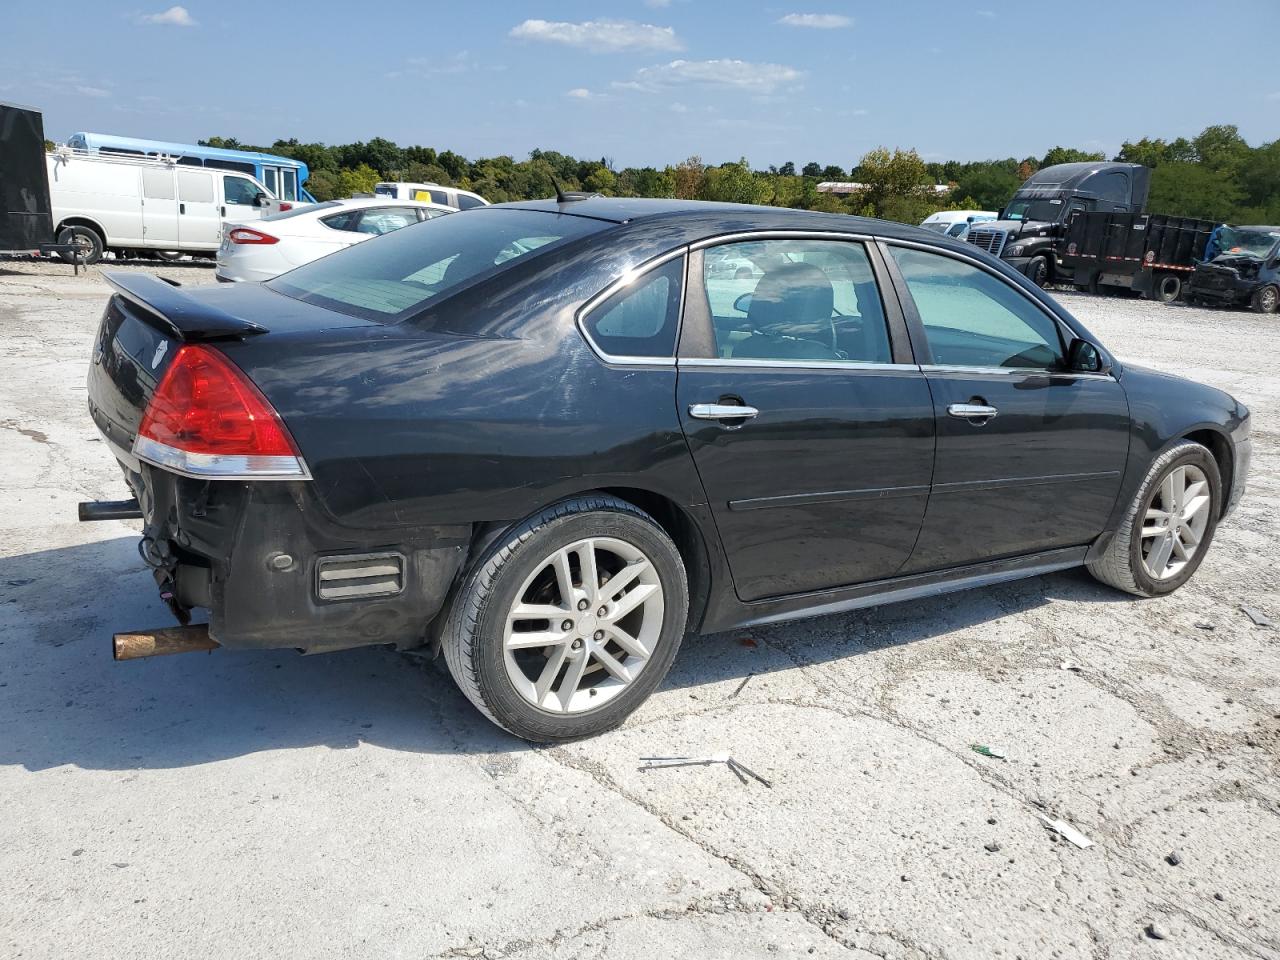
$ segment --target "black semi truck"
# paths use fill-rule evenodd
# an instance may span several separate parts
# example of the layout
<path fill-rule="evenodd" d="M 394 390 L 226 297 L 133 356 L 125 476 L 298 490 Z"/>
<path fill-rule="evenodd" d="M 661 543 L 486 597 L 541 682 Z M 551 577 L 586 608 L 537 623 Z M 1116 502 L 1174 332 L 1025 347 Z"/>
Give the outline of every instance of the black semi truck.
<path fill-rule="evenodd" d="M 46 166 L 42 114 L 33 108 L 0 102 L 0 251 L 30 252 L 48 248 L 54 241 Z"/>
<path fill-rule="evenodd" d="M 1039 170 L 1025 181 L 1001 212 L 998 221 L 978 224 L 971 228 L 967 241 L 1007 261 L 1039 285 L 1072 281 L 1060 255 L 1070 220 L 1078 213 L 1142 213 L 1146 203 L 1151 171 L 1143 165 L 1114 162 L 1078 162 L 1051 166 Z"/>

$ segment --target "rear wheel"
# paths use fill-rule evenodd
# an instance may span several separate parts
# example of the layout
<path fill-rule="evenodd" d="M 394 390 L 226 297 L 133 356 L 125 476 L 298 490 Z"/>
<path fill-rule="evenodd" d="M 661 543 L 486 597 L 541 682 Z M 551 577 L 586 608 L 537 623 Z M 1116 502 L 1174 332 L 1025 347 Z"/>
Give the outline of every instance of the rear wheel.
<path fill-rule="evenodd" d="M 1153 299 L 1166 303 L 1174 302 L 1179 299 L 1182 291 L 1182 279 L 1175 274 L 1167 273 L 1160 275 L 1156 280 L 1153 290 Z"/>
<path fill-rule="evenodd" d="M 104 251 L 104 246 L 101 238 L 92 228 L 77 225 L 66 227 L 59 232 L 57 239 L 59 245 L 74 247 L 74 252 L 59 252 L 58 256 L 68 262 L 78 261 L 84 264 L 94 264 L 100 260 Z"/>
<path fill-rule="evenodd" d="M 183 253 L 176 251 L 166 251 L 156 250 L 152 252 L 156 258 L 168 262 L 173 262 L 181 259 Z"/>
<path fill-rule="evenodd" d="M 1120 526 L 1101 558 L 1087 566 L 1092 576 L 1124 592 L 1146 597 L 1168 594 L 1184 584 L 1198 568 L 1213 539 L 1222 501 L 1220 470 L 1210 451 L 1198 443 L 1183 441 L 1156 458 Z"/>
<path fill-rule="evenodd" d="M 1253 294 L 1250 304 L 1252 311 L 1265 314 L 1275 313 L 1280 305 L 1280 290 L 1274 285 L 1263 286 Z"/>
<path fill-rule="evenodd" d="M 688 604 L 685 572 L 679 552 L 661 527 L 645 511 L 615 498 L 595 494 L 556 504 L 506 533 L 473 569 L 456 599 L 444 632 L 443 651 L 451 674 L 469 700 L 491 720 L 516 736 L 536 742 L 562 741 L 595 734 L 619 725 L 660 684 L 677 652 L 684 632 Z"/>

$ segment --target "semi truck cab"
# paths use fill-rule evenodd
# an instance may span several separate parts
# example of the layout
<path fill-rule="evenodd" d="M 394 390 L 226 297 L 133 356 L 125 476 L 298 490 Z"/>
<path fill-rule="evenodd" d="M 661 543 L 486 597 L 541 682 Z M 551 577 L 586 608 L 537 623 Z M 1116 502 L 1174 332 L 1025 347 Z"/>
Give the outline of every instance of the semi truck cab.
<path fill-rule="evenodd" d="M 1061 263 L 1060 249 L 1070 217 L 1078 211 L 1093 212 L 1142 213 L 1148 197 L 1150 169 L 1137 164 L 1098 161 L 1061 164 L 1043 168 L 1027 179 L 1004 208 L 996 222 L 976 224 L 969 231 L 967 241 L 1008 262 L 1041 286 L 1054 282 L 1070 282 L 1069 270 Z"/>

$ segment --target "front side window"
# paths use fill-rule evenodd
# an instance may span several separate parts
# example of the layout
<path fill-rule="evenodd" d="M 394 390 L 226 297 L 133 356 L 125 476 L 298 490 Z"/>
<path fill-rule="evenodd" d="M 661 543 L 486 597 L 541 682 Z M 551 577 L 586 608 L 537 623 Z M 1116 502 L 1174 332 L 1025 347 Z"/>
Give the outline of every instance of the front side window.
<path fill-rule="evenodd" d="M 174 174 L 172 170 L 166 168 L 162 169 L 143 169 L 143 187 L 144 197 L 148 199 L 160 199 L 171 200 L 175 199 L 174 184 Z"/>
<path fill-rule="evenodd" d="M 604 352 L 614 356 L 667 358 L 673 356 L 679 319 L 680 298 L 684 269 L 684 257 L 677 258 L 649 271 L 596 306 L 583 320 L 583 325 L 593 342 Z"/>
<path fill-rule="evenodd" d="M 891 363 L 890 342 L 878 288 L 863 244 L 852 241 L 781 239 L 734 243 L 716 247 L 704 253 L 704 283 L 713 324 L 718 356 L 725 359 L 808 360 Z"/>
<path fill-rule="evenodd" d="M 262 192 L 262 188 L 255 182 L 242 177 L 226 176 L 224 180 L 224 195 L 226 204 L 252 206 L 257 195 Z"/>
<path fill-rule="evenodd" d="M 890 247 L 920 316 L 935 364 L 972 367 L 1053 369 L 1061 366 L 1064 354 L 1057 323 L 1009 283 L 976 266 L 954 258 L 904 247 Z"/>
<path fill-rule="evenodd" d="M 278 187 L 277 168 L 271 167 L 263 167 L 264 183 L 270 192 L 278 194 Z"/>
<path fill-rule="evenodd" d="M 610 228 L 612 224 L 583 217 L 536 211 L 487 208 L 467 216 L 446 216 L 428 229 L 396 231 L 375 243 L 358 243 L 267 282 L 268 287 L 284 295 L 353 316 L 385 323 L 394 323 L 422 310 L 431 302 L 476 279 L 486 277 L 567 243 Z"/>

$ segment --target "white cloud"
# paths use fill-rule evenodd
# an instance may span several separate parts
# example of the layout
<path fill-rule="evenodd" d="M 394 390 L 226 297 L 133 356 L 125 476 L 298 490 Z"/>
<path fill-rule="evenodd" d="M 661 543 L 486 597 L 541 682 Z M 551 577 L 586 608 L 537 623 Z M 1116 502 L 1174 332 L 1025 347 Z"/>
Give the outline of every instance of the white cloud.
<path fill-rule="evenodd" d="M 759 94 L 769 94 L 781 87 L 792 85 L 804 76 L 800 71 L 785 65 L 726 59 L 692 61 L 680 59 L 666 64 L 643 68 L 636 72 L 634 80 L 614 84 L 617 88 L 653 91 L 666 87 L 689 84 L 723 87 Z"/>
<path fill-rule="evenodd" d="M 614 52 L 626 50 L 682 50 L 683 45 L 672 28 L 621 20 L 599 20 L 576 23 L 529 19 L 513 28 L 508 35 L 520 39 L 558 43 L 587 49 L 593 52 Z"/>
<path fill-rule="evenodd" d="M 851 17 L 837 14 L 792 13 L 782 17 L 778 22 L 787 26 L 821 29 L 838 29 L 851 27 L 854 22 Z"/>
<path fill-rule="evenodd" d="M 85 85 L 78 85 L 74 87 L 75 92 L 83 96 L 95 98 L 106 98 L 111 96 L 110 91 L 103 88 Z"/>
<path fill-rule="evenodd" d="M 659 9 L 669 7 L 671 3 L 671 0 L 644 0 L 646 6 Z"/>
<path fill-rule="evenodd" d="M 143 23 L 187 27 L 193 27 L 198 25 L 184 6 L 176 5 L 161 12 L 141 15 L 138 21 Z"/>
<path fill-rule="evenodd" d="M 975 12 L 980 16 L 987 18 L 995 18 L 997 14 L 993 11 L 988 9 L 980 9 Z"/>
<path fill-rule="evenodd" d="M 567 91 L 565 95 L 570 98 L 584 100 L 592 99 L 593 95 L 589 89 L 585 88 L 575 88 Z"/>

